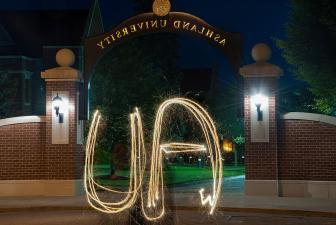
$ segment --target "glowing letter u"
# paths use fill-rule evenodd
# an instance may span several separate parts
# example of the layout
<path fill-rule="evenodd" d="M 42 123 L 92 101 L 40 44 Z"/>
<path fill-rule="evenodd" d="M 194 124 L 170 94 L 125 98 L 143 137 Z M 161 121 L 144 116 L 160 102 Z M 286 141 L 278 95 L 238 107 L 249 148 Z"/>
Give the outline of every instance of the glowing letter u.
<path fill-rule="evenodd" d="M 97 111 L 94 115 L 87 141 L 84 180 L 88 201 L 91 206 L 100 211 L 107 213 L 117 213 L 133 206 L 137 199 L 138 192 L 140 192 L 142 208 L 143 213 L 146 219 L 151 220 L 156 220 L 162 217 L 165 212 L 164 191 L 162 161 L 163 154 L 183 152 L 196 152 L 207 151 L 210 156 L 212 166 L 213 184 L 211 188 L 213 192 L 204 197 L 205 188 L 200 190 L 201 205 L 210 204 L 210 214 L 212 214 L 216 206 L 220 196 L 222 181 L 222 161 L 217 132 L 213 121 L 205 109 L 195 102 L 184 98 L 173 98 L 162 103 L 157 112 L 154 128 L 151 159 L 151 166 L 147 193 L 146 197 L 143 190 L 143 183 L 146 160 L 142 121 L 138 109 L 130 115 L 131 125 L 131 143 L 132 147 L 131 152 L 130 179 L 129 190 L 126 192 L 119 191 L 104 187 L 95 182 L 93 176 L 93 161 L 98 125 L 99 127 L 100 116 Z M 206 144 L 202 145 L 186 143 L 169 143 L 161 144 L 161 133 L 163 120 L 166 110 L 173 105 L 182 106 L 195 117 L 201 128 L 205 139 Z M 96 186 L 110 192 L 118 194 L 124 194 L 125 196 L 122 200 L 115 202 L 103 202 L 96 192 Z"/>

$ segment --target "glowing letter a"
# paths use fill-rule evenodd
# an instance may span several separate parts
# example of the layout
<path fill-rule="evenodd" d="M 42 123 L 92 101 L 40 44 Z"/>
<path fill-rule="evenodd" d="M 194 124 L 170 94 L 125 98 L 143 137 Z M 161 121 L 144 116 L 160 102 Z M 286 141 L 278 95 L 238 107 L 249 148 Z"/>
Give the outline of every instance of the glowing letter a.
<path fill-rule="evenodd" d="M 201 205 L 210 204 L 210 214 L 212 214 L 216 206 L 220 196 L 222 181 L 222 161 L 218 137 L 214 123 L 205 109 L 195 102 L 184 98 L 173 98 L 162 103 L 157 112 L 154 128 L 152 149 L 150 175 L 146 195 L 143 189 L 143 182 L 146 160 L 142 121 L 137 108 L 134 113 L 130 115 L 131 125 L 131 154 L 130 177 L 129 189 L 126 193 L 104 187 L 95 182 L 93 176 L 93 159 L 98 126 L 99 126 L 100 116 L 97 111 L 94 115 L 87 141 L 86 149 L 85 172 L 84 176 L 85 188 L 88 200 L 91 206 L 100 211 L 107 213 L 117 213 L 131 207 L 135 204 L 137 198 L 138 192 L 140 192 L 143 215 L 149 220 L 156 220 L 162 217 L 165 212 L 164 190 L 162 160 L 163 154 L 183 152 L 193 152 L 208 151 L 212 165 L 213 183 L 212 188 L 212 193 L 205 197 L 203 187 L 200 191 Z M 161 144 L 160 140 L 161 138 L 162 122 L 167 109 L 174 105 L 182 106 L 195 117 L 201 128 L 205 139 L 205 144 L 201 145 L 188 143 L 169 143 Z M 106 202 L 101 200 L 96 191 L 96 186 L 114 194 L 122 194 L 126 196 L 121 200 L 114 202 Z"/>

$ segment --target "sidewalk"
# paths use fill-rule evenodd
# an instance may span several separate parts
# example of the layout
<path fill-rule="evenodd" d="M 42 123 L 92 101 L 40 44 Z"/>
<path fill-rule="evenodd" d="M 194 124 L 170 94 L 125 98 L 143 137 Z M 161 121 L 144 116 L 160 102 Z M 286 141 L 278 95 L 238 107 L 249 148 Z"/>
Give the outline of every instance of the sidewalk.
<path fill-rule="evenodd" d="M 303 216 L 336 217 L 336 200 L 304 198 L 296 198 L 274 197 L 242 196 L 227 196 L 223 195 L 220 202 L 218 206 L 218 211 L 245 212 L 260 213 L 283 214 Z M 174 194 L 175 200 L 176 209 L 186 210 L 190 210 L 194 209 L 199 208 L 200 202 L 199 196 L 195 195 L 187 194 Z"/>
<path fill-rule="evenodd" d="M 336 199 L 293 198 L 279 197 L 272 197 L 244 196 L 243 186 L 244 176 L 237 176 L 235 177 L 225 178 L 223 182 L 223 190 L 221 198 L 218 204 L 218 211 L 224 211 L 254 213 L 266 213 L 292 215 L 336 217 Z M 61 210 L 93 210 L 87 202 L 85 196 L 77 197 L 24 197 L 0 198 L 0 213 L 36 210 L 42 211 Z M 211 181 L 202 181 L 204 182 L 193 183 L 186 185 L 178 186 L 170 189 L 171 192 L 169 197 L 174 199 L 172 208 L 179 210 L 200 210 L 200 197 L 197 191 L 203 186 L 211 185 Z M 203 210 L 207 210 L 206 206 Z"/>
<path fill-rule="evenodd" d="M 336 199 L 299 198 L 279 197 L 245 196 L 244 193 L 244 183 L 245 177 L 243 176 L 227 177 L 223 179 L 223 186 L 221 199 L 218 205 L 218 210 L 223 211 L 246 212 L 276 213 L 281 214 L 308 215 L 325 216 L 336 217 Z M 185 209 L 199 207 L 200 203 L 200 198 L 198 192 L 200 188 L 212 185 L 212 181 L 206 181 L 174 188 L 173 190 L 178 193 L 173 194 L 175 201 L 176 208 Z"/>
<path fill-rule="evenodd" d="M 246 212 L 279 214 L 300 215 L 306 215 L 332 217 L 336 217 L 336 200 L 319 199 L 297 198 L 258 197 L 238 196 L 225 196 L 223 195 L 218 206 L 218 211 Z M 84 196 L 78 197 L 56 197 L 12 198 L 0 198 L 0 213 L 35 210 L 46 210 L 84 210 L 91 209 Z M 175 193 L 171 195 L 174 196 L 175 204 L 174 208 L 178 210 L 199 210 L 200 206 L 199 194 L 185 193 Z"/>

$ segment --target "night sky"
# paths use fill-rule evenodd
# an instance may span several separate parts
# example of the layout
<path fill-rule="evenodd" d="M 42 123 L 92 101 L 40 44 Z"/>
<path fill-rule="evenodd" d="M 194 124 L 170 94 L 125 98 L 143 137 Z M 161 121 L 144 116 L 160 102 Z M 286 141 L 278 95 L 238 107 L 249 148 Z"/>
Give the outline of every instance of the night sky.
<path fill-rule="evenodd" d="M 273 51 L 273 56 L 270 62 L 280 66 L 285 70 L 285 74 L 281 79 L 281 89 L 284 91 L 292 86 L 296 83 L 290 73 L 290 69 L 281 56 L 280 51 L 276 48 L 274 39 L 280 38 L 285 38 L 285 27 L 291 9 L 290 0 L 213 0 L 203 1 L 175 0 L 172 5 L 172 11 L 181 11 L 188 12 L 201 18 L 208 22 L 209 24 L 228 32 L 238 32 L 242 33 L 244 41 L 243 50 L 244 48 L 243 64 L 252 63 L 250 53 L 251 49 L 255 43 L 264 42 L 270 45 Z M 230 77 L 232 73 L 225 57 L 216 49 L 204 41 L 189 36 L 181 37 L 181 66 L 186 67 L 211 67 L 218 68 L 222 82 L 230 82 Z M 81 9 L 90 7 L 90 0 L 1 0 L 0 10 L 63 9 Z M 130 0 L 100 0 L 105 29 L 105 31 L 127 18 L 134 15 L 131 2 Z"/>

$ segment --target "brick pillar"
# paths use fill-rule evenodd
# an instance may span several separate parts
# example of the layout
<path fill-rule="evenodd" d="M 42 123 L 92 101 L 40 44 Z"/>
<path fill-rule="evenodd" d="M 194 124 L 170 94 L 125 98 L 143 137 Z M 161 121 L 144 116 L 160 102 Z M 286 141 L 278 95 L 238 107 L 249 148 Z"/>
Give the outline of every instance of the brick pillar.
<path fill-rule="evenodd" d="M 277 119 L 278 115 L 277 104 L 277 90 L 278 78 L 282 75 L 282 70 L 278 66 L 267 63 L 271 56 L 271 50 L 266 44 L 257 44 L 252 50 L 252 57 L 257 62 L 245 66 L 240 69 L 240 73 L 244 79 L 244 122 L 245 144 L 245 162 L 246 168 L 245 195 L 255 195 L 278 196 L 278 179 L 277 156 Z"/>
<path fill-rule="evenodd" d="M 41 73 L 42 78 L 45 79 L 46 93 L 46 135 L 45 154 L 44 156 L 46 164 L 45 172 L 46 176 L 45 195 L 51 195 L 70 196 L 80 194 L 82 189 L 82 178 L 83 158 L 84 154 L 82 142 L 82 122 L 78 120 L 78 97 L 79 89 L 78 84 L 81 80 L 81 75 L 79 71 L 71 67 L 75 59 L 74 53 L 68 49 L 62 49 L 57 52 L 56 56 L 56 60 L 60 67 L 47 70 Z M 61 98 L 59 110 L 59 115 L 56 114 L 55 106 L 56 102 L 52 100 L 58 95 Z"/>

